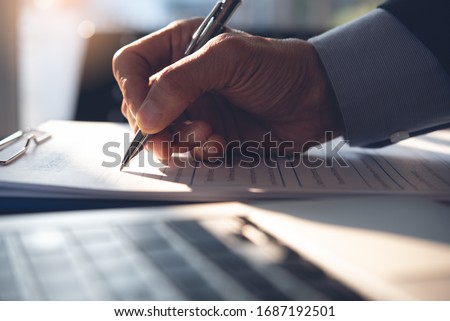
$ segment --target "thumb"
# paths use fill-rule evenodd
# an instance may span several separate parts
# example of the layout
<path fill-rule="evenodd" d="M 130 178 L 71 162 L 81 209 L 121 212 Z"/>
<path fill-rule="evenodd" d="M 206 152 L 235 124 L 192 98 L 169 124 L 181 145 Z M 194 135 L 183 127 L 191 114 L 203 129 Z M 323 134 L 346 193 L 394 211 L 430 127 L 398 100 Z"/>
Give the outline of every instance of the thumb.
<path fill-rule="evenodd" d="M 185 109 L 207 91 L 218 90 L 230 85 L 239 67 L 238 62 L 242 53 L 242 47 L 238 36 L 231 34 L 221 34 L 212 40 L 203 48 L 190 56 L 186 57 L 171 65 L 151 77 L 149 81 L 150 89 L 136 116 L 138 126 L 147 134 L 154 134 L 162 131 L 181 115 Z"/>

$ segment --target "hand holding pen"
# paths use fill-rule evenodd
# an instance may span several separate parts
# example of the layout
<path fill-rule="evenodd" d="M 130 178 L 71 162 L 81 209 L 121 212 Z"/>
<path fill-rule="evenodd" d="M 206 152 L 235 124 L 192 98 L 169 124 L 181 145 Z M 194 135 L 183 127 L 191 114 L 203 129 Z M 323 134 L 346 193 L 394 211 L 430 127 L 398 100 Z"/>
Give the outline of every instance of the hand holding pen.
<path fill-rule="evenodd" d="M 311 139 L 323 140 L 322 134 L 326 130 L 343 131 L 334 95 L 320 61 L 313 47 L 307 42 L 295 39 L 281 40 L 257 37 L 242 32 L 229 29 L 208 42 L 193 46 L 188 44 L 196 42 L 202 32 L 194 32 L 212 24 L 195 19 L 176 22 L 125 47 L 116 54 L 113 63 L 114 74 L 124 96 L 122 111 L 135 132 L 142 132 L 136 141 L 145 143 L 146 148 L 151 149 L 157 157 L 167 159 L 174 152 L 190 149 L 194 156 L 201 159 L 223 155 L 230 142 L 262 141 L 264 135 L 271 131 L 274 142 L 292 141 L 295 145 L 293 150 L 301 150 L 303 143 Z M 145 141 L 146 134 L 152 134 L 151 139 Z M 213 32 L 204 39 L 214 36 L 218 32 Z M 188 56 L 191 51 L 196 51 Z"/>
<path fill-rule="evenodd" d="M 186 57 L 202 47 L 211 39 L 221 33 L 229 19 L 237 8 L 241 3 L 241 0 L 224 0 L 218 2 L 207 17 L 203 21 L 197 30 L 193 35 L 190 43 L 185 52 Z M 129 149 L 125 155 L 120 170 L 127 166 L 132 159 L 137 156 L 151 137 L 149 134 L 144 134 L 140 128 L 138 131 Z"/>

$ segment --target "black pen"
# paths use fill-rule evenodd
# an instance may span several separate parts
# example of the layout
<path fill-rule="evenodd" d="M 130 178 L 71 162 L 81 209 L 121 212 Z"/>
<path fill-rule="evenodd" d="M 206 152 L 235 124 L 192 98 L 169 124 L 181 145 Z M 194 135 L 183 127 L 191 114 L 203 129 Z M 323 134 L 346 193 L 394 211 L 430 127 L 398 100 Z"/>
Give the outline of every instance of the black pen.
<path fill-rule="evenodd" d="M 220 34 L 232 15 L 241 3 L 241 0 L 223 0 L 218 2 L 210 13 L 195 32 L 189 45 L 185 52 L 186 57 L 199 49 L 211 39 Z M 121 171 L 141 152 L 152 135 L 145 134 L 139 129 L 124 157 L 120 169 Z"/>

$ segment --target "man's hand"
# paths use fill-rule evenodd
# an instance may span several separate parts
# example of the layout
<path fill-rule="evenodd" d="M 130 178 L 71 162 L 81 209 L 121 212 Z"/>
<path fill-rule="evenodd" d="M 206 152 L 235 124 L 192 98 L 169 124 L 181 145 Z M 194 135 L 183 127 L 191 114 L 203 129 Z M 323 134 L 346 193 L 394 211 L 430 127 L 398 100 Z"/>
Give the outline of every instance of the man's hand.
<path fill-rule="evenodd" d="M 161 158 L 169 158 L 171 153 L 185 146 L 192 150 L 195 156 L 205 158 L 222 154 L 227 143 L 236 140 L 241 142 L 250 141 L 262 142 L 263 136 L 270 131 L 277 144 L 291 140 L 295 146 L 292 151 L 302 151 L 307 141 L 325 141 L 325 131 L 333 131 L 336 137 L 343 133 L 343 124 L 334 94 L 319 58 L 312 45 L 307 42 L 295 39 L 279 40 L 257 37 L 241 32 L 229 30 L 208 42 L 203 48 L 188 57 L 184 57 L 184 52 L 201 20 L 188 20 L 172 23 L 167 27 L 119 50 L 113 60 L 113 72 L 123 94 L 122 111 L 135 131 L 139 127 L 143 132 L 154 135 L 148 146 Z M 168 141 L 173 143 L 171 149 L 164 148 Z"/>

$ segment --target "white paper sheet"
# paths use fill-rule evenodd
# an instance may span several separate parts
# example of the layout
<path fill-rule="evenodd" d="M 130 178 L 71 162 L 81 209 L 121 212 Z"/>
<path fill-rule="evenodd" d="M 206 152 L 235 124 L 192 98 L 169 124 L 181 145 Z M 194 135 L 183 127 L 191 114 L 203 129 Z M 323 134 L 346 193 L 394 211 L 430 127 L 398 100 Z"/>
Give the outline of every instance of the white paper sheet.
<path fill-rule="evenodd" d="M 326 195 L 371 194 L 413 194 L 445 199 L 450 199 L 450 131 L 444 131 L 433 133 L 381 149 L 367 149 L 344 147 L 338 152 L 349 166 L 341 166 L 335 162 L 332 166 L 307 167 L 304 163 L 306 157 L 315 161 L 331 161 L 325 145 L 311 150 L 308 154 L 296 159 L 278 158 L 273 163 L 261 160 L 257 166 L 249 167 L 240 166 L 239 162 L 246 159 L 235 159 L 234 166 L 222 166 L 215 168 L 208 164 L 188 160 L 185 154 L 175 160 L 190 163 L 182 167 L 172 162 L 169 166 L 158 164 L 148 165 L 149 153 L 143 153 L 123 172 L 119 171 L 120 160 L 132 138 L 126 126 L 121 124 L 49 121 L 38 128 L 53 134 L 48 142 L 33 148 L 15 163 L 0 168 L 0 196 L 21 196 L 79 198 L 97 198 L 196 201 L 234 200 L 284 198 L 299 198 Z M 328 146 L 337 146 L 340 142 L 334 141 Z M 3 150 L 0 157 L 6 157 Z"/>

